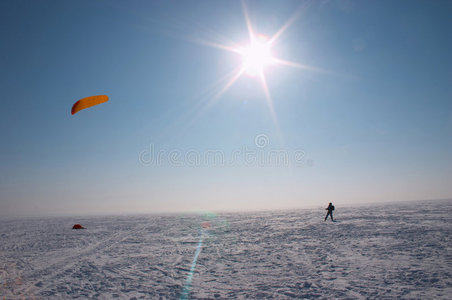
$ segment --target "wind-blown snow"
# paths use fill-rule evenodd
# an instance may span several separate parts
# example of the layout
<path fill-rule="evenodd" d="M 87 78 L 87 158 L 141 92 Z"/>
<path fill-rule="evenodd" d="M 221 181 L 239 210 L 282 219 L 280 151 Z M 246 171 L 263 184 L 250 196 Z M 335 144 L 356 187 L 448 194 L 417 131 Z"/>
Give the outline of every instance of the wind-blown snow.
<path fill-rule="evenodd" d="M 57 299 L 78 297 L 107 299 L 116 298 L 181 298 L 183 290 L 191 298 L 344 298 L 363 299 L 367 298 L 446 299 L 452 294 L 452 201 L 430 201 L 376 206 L 365 206 L 342 208 L 337 204 L 334 215 L 338 222 L 323 221 L 326 211 L 322 209 L 310 210 L 211 215 L 106 217 L 13 219 L 0 221 L 0 297 L 11 298 Z M 86 230 L 71 230 L 74 223 L 85 225 Z M 190 286 L 186 285 L 192 268 Z M 207 221 L 209 226 L 200 226 Z"/>

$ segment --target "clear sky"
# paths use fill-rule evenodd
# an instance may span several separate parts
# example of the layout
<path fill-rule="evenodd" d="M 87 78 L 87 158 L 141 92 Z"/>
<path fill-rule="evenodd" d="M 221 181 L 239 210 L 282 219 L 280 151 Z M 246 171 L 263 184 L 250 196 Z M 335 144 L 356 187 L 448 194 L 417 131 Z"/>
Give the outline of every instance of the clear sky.
<path fill-rule="evenodd" d="M 452 1 L 444 1 L 211 1 L 32 1 L 9 0 L 0 2 L 0 215 L 171 212 L 222 210 L 282 209 L 326 204 L 331 201 L 337 206 L 352 203 L 452 198 Z M 83 97 L 108 94 L 110 101 L 71 116 L 72 104 Z M 268 48 L 269 61 L 260 62 L 261 53 L 244 54 L 253 37 Z M 253 74 L 247 66 L 257 60 L 258 74 Z"/>

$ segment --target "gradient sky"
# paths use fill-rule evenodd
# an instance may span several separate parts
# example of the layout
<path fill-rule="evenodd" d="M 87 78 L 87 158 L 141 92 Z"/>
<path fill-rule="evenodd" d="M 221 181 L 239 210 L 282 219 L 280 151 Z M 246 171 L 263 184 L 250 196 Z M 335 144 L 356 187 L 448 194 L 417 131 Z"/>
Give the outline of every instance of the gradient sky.
<path fill-rule="evenodd" d="M 0 215 L 118 213 L 269 209 L 284 209 L 326 204 L 331 201 L 337 206 L 353 203 L 452 198 L 452 1 L 245 1 L 188 1 L 10 1 L 0 1 L 0 169 Z M 249 39 L 244 13 L 244 5 L 255 33 L 272 37 L 289 19 L 293 21 L 276 41 L 272 50 L 276 57 L 316 68 L 311 70 L 280 65 L 270 66 L 265 72 L 273 109 L 269 105 L 264 90 L 258 78 L 244 74 L 220 95 L 231 77 L 224 77 L 242 63 L 240 56 L 207 44 L 246 45 Z M 290 155 L 290 164 L 247 162 L 242 157 L 228 164 L 194 163 L 189 159 L 215 150 L 227 159 L 249 150 L 265 157 L 272 151 L 281 151 Z M 80 98 L 99 94 L 109 95 L 110 102 L 70 115 L 72 104 Z M 151 148 L 165 154 L 178 152 L 183 157 L 176 164 L 165 158 L 157 164 L 148 154 Z M 265 135 L 269 144 L 262 148 L 255 146 L 256 135 Z M 302 160 L 294 162 L 291 155 L 302 150 Z"/>

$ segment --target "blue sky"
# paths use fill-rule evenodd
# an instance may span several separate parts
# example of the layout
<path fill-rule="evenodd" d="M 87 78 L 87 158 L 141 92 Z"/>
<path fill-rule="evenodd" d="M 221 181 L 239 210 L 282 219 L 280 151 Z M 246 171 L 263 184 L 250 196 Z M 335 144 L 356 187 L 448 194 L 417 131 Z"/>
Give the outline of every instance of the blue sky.
<path fill-rule="evenodd" d="M 338 206 L 353 203 L 446 198 L 452 198 L 452 28 L 450 20 L 452 5 L 451 1 L 245 1 L 176 1 L 1 1 L 0 6 L 0 99 L 2 107 L 0 111 L 0 215 L 114 213 L 270 209 L 279 209 L 323 205 L 331 201 Z M 249 41 L 244 6 L 255 33 L 271 37 L 292 18 L 292 22 L 272 46 L 273 55 L 288 61 L 311 66 L 313 70 L 273 64 L 264 70 L 271 99 L 271 108 L 259 78 L 244 74 L 220 95 L 230 77 L 224 77 L 242 63 L 239 54 L 206 45 L 210 43 L 245 46 Z M 227 164 L 193 163 L 189 159 L 215 150 L 229 160 L 234 153 L 248 150 L 267 158 L 275 150 L 290 156 L 289 164 L 267 163 L 247 163 L 239 159 Z M 98 94 L 108 94 L 110 102 L 70 115 L 71 105 L 80 98 Z M 166 155 L 160 164 L 142 162 L 151 148 Z M 260 148 L 254 143 L 257 135 L 265 138 L 265 147 Z M 167 157 L 175 153 L 181 156 L 176 165 Z M 303 154 L 301 161 L 294 161 L 293 156 L 298 151 Z"/>

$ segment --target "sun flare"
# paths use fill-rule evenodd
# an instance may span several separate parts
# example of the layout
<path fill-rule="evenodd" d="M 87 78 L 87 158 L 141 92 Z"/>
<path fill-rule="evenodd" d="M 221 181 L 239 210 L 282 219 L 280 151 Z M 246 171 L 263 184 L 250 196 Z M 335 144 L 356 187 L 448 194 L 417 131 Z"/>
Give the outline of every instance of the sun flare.
<path fill-rule="evenodd" d="M 271 50 L 271 43 L 268 42 L 265 37 L 259 37 L 259 39 L 253 39 L 247 48 L 240 49 L 239 53 L 242 57 L 242 68 L 248 75 L 253 76 L 259 75 L 263 73 L 265 68 L 266 67 L 274 63 L 274 59 Z"/>
<path fill-rule="evenodd" d="M 273 101 L 267 81 L 268 66 L 286 66 L 311 71 L 323 71 L 323 70 L 307 65 L 294 62 L 279 58 L 272 50 L 281 36 L 295 21 L 302 14 L 307 5 L 300 6 L 295 12 L 284 24 L 284 25 L 271 36 L 267 36 L 254 30 L 249 17 L 245 1 L 242 1 L 243 12 L 249 37 L 249 41 L 246 46 L 238 44 L 214 32 L 216 36 L 211 40 L 200 39 L 194 40 L 201 44 L 227 51 L 239 55 L 241 59 L 241 64 L 236 67 L 217 82 L 225 82 L 223 86 L 218 88 L 218 91 L 213 92 L 208 105 L 210 105 L 216 101 L 227 91 L 245 74 L 251 77 L 255 77 L 261 84 L 272 118 L 278 128 L 278 121 L 273 106 Z M 217 38 L 228 42 L 215 42 Z"/>

